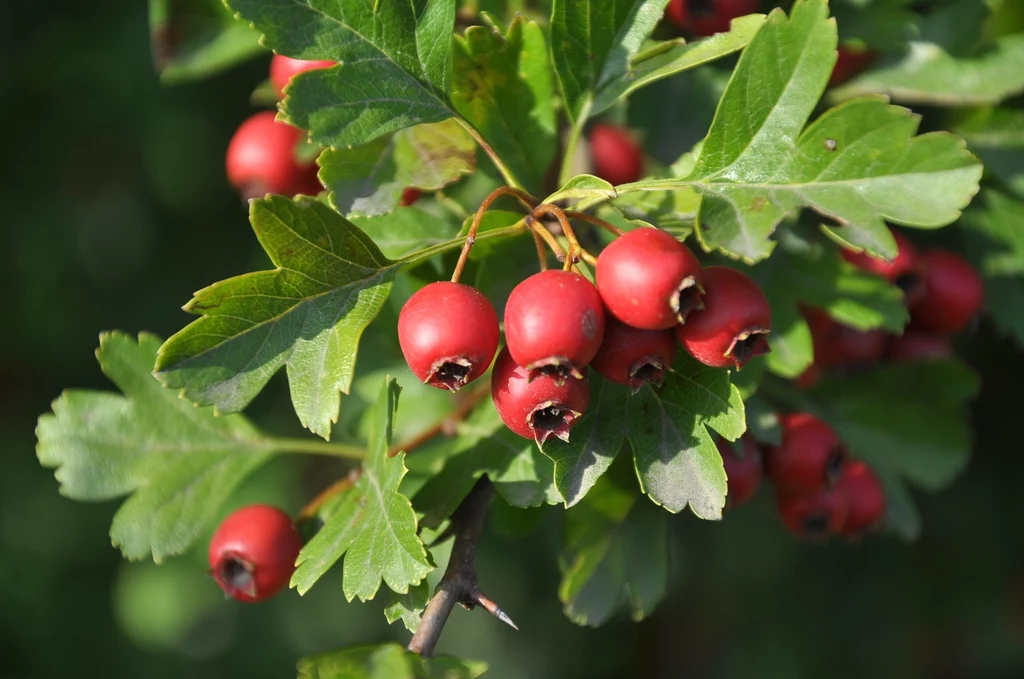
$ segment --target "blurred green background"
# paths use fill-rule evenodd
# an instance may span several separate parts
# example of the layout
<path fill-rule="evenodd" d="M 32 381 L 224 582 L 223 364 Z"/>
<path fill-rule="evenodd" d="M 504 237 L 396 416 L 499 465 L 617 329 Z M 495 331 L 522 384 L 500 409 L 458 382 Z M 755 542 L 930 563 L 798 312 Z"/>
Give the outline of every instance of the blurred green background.
<path fill-rule="evenodd" d="M 233 129 L 253 110 L 248 95 L 266 75 L 267 57 L 206 81 L 164 88 L 151 66 L 146 3 L 133 0 L 88 3 L 54 0 L 47 3 L 0 3 L 0 82 L 6 122 L 0 163 L 7 304 L 0 373 L 0 678 L 23 679 L 98 675 L 108 677 L 289 677 L 298 656 L 362 642 L 409 637 L 403 628 L 386 626 L 380 600 L 363 605 L 345 603 L 339 573 L 330 574 L 304 599 L 291 590 L 262 607 L 226 601 L 205 573 L 203 549 L 160 566 L 124 563 L 105 535 L 117 503 L 79 504 L 60 498 L 52 472 L 38 467 L 33 448 L 35 419 L 65 387 L 109 389 L 92 356 L 100 330 L 148 330 L 167 336 L 189 320 L 178 308 L 202 285 L 266 264 L 247 224 L 246 211 L 224 179 L 223 153 Z M 623 619 L 596 630 L 577 628 L 563 616 L 557 598 L 559 512 L 547 511 L 528 538 L 485 532 L 478 565 L 488 591 L 515 619 L 523 631 L 513 632 L 480 612 L 455 611 L 438 650 L 489 661 L 494 679 L 638 677 L 1024 677 L 1024 533 L 1019 499 L 1024 470 L 1019 420 L 1024 364 L 1020 351 L 983 323 L 957 347 L 983 375 L 984 390 L 973 407 L 976 448 L 967 474 L 945 493 L 919 497 L 924 524 L 921 540 L 909 545 L 881 536 L 856 545 L 807 546 L 792 541 L 777 521 L 770 491 L 716 525 L 685 514 L 673 518 L 673 587 L 653 617 L 637 625 Z M 634 104 L 630 122 L 648 127 L 648 151 L 670 161 L 705 129 L 710 106 L 692 105 L 689 121 L 668 121 L 666 100 L 691 101 L 714 89 L 703 75 L 648 89 Z M 252 479 L 233 501 L 273 501 L 293 511 L 331 480 L 332 469 L 287 459 L 275 462 Z M 273 431 L 297 432 L 284 384 L 276 379 L 250 410 L 257 422 Z"/>

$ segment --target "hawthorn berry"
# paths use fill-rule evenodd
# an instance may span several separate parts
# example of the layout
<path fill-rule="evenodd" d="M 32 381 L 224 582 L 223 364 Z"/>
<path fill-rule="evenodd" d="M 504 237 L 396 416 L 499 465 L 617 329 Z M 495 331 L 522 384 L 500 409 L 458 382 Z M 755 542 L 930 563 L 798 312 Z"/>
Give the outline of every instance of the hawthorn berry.
<path fill-rule="evenodd" d="M 824 368 L 835 366 L 864 366 L 876 364 L 885 352 L 886 342 L 885 333 L 881 330 L 860 331 L 829 319 L 827 324 L 812 325 L 812 337 L 815 363 Z"/>
<path fill-rule="evenodd" d="M 500 337 L 498 317 L 493 305 L 481 292 L 467 285 L 445 281 L 440 281 L 425 286 L 412 295 L 402 308 L 398 321 L 398 333 L 400 346 L 406 361 L 417 378 L 431 386 L 455 391 L 482 375 L 488 368 L 495 354 Z"/>
<path fill-rule="evenodd" d="M 338 63 L 330 60 L 304 60 L 291 58 L 280 54 L 275 54 L 271 61 L 269 78 L 279 98 L 283 96 L 283 91 L 285 87 L 295 75 L 307 71 L 328 68 Z"/>
<path fill-rule="evenodd" d="M 713 266 L 703 269 L 703 276 L 705 293 L 703 299 L 704 308 L 689 315 L 685 324 L 676 327 L 676 334 L 684 348 L 697 360 L 712 367 L 732 367 L 741 368 L 752 358 L 770 352 L 766 336 L 771 328 L 771 314 L 767 298 L 754 281 L 741 271 L 723 266 Z"/>
<path fill-rule="evenodd" d="M 664 16 L 679 27 L 684 29 L 688 27 L 686 0 L 670 0 L 664 11 Z"/>
<path fill-rule="evenodd" d="M 607 124 L 597 123 L 592 126 L 588 137 L 593 174 L 616 186 L 637 181 L 644 175 L 644 155 L 641 147 L 623 127 Z"/>
<path fill-rule="evenodd" d="M 727 32 L 730 28 L 731 20 L 757 11 L 757 0 L 706 0 L 700 1 L 688 0 L 688 23 L 693 33 L 698 36 L 709 36 L 716 33 Z"/>
<path fill-rule="evenodd" d="M 845 520 L 838 531 L 848 536 L 856 536 L 877 528 L 884 518 L 886 507 L 886 499 L 884 490 L 878 478 L 868 465 L 861 461 L 850 461 L 844 468 L 834 488 L 835 492 L 844 497 L 848 510 Z"/>
<path fill-rule="evenodd" d="M 912 242 L 901 233 L 894 231 L 892 233 L 898 248 L 897 256 L 891 261 L 871 255 L 864 251 L 858 252 L 844 249 L 839 252 L 846 261 L 863 270 L 884 278 L 903 290 L 905 303 L 910 304 L 918 300 L 923 292 L 918 253 Z"/>
<path fill-rule="evenodd" d="M 923 288 L 924 292 L 920 299 L 910 306 L 912 322 L 921 328 L 939 333 L 952 334 L 964 329 L 981 308 L 984 300 L 984 285 L 980 276 L 973 266 L 957 254 L 944 250 L 931 250 L 920 253 Z"/>
<path fill-rule="evenodd" d="M 703 272 L 697 259 L 687 246 L 666 232 L 655 228 L 637 228 L 618 237 L 600 253 L 596 267 L 597 288 L 609 312 L 621 321 L 636 328 L 653 330 L 670 328 L 679 323 L 684 323 L 691 312 L 703 308 Z"/>
<path fill-rule="evenodd" d="M 596 288 L 586 278 L 575 272 L 559 270 L 546 270 L 533 275 L 520 282 L 512 291 L 507 300 L 504 317 L 504 326 L 508 351 L 517 364 L 525 368 L 530 379 L 545 373 L 560 382 L 569 377 L 583 378 L 585 369 L 600 348 L 604 333 L 605 321 L 601 298 Z"/>
<path fill-rule="evenodd" d="M 813 493 L 823 488 L 830 488 L 838 477 L 847 456 L 845 447 L 831 427 L 809 413 L 793 413 L 780 416 L 782 432 L 781 445 L 769 447 L 765 452 L 765 470 L 768 477 L 782 493 L 793 495 Z"/>
<path fill-rule="evenodd" d="M 832 534 L 838 533 L 844 526 L 849 509 L 844 495 L 834 490 L 820 490 L 806 494 L 788 494 L 780 491 L 777 497 L 777 506 L 781 519 L 789 531 L 798 537 L 810 540 L 821 540 Z"/>
<path fill-rule="evenodd" d="M 902 335 L 890 338 L 886 353 L 887 358 L 893 362 L 933 360 L 951 358 L 953 354 L 952 346 L 948 337 L 916 329 L 906 329 Z"/>
<path fill-rule="evenodd" d="M 399 203 L 402 206 L 409 206 L 417 202 L 422 195 L 422 193 L 419 189 L 413 188 L 405 188 L 402 193 Z"/>
<path fill-rule="evenodd" d="M 543 374 L 531 379 L 525 369 L 516 364 L 506 347 L 498 355 L 492 376 L 492 399 L 499 415 L 508 428 L 521 437 L 536 440 L 541 446 L 551 435 L 568 442 L 570 429 L 576 425 L 585 412 L 589 402 L 589 384 L 587 378 L 566 380 L 559 383 L 551 375 Z"/>
<path fill-rule="evenodd" d="M 763 474 L 763 461 L 760 446 L 748 435 L 743 435 L 737 443 L 742 446 L 743 456 L 741 457 L 736 453 L 735 445 L 720 438 L 716 441 L 718 449 L 721 455 L 728 482 L 728 490 L 726 498 L 726 508 L 736 508 L 747 502 L 756 492 L 760 485 Z"/>
<path fill-rule="evenodd" d="M 607 316 L 604 335 L 600 348 L 590 364 L 593 369 L 608 380 L 631 387 L 634 392 L 649 382 L 659 386 L 662 382 L 664 371 L 672 365 L 676 350 L 676 338 L 670 330 L 646 330 L 633 327 Z"/>
<path fill-rule="evenodd" d="M 287 585 L 294 570 L 294 565 L 302 546 L 302 540 L 287 514 L 274 507 L 257 504 L 244 507 L 229 515 L 216 530 L 209 545 L 208 556 L 211 573 L 218 584 L 227 595 L 244 602 L 258 602 L 271 597 Z"/>
<path fill-rule="evenodd" d="M 848 45 L 840 45 L 838 49 L 837 60 L 829 79 L 828 86 L 833 87 L 844 83 L 868 68 L 877 57 L 877 52 L 863 47 Z"/>
<path fill-rule="evenodd" d="M 290 195 L 301 193 L 315 194 L 319 192 L 315 163 L 300 164 L 295 155 L 295 148 L 302 138 L 303 132 L 299 129 L 275 120 L 274 112 L 265 111 L 253 115 L 240 126 L 230 141 L 226 156 L 226 166 L 229 182 L 247 198 L 261 197 L 267 193 Z"/>

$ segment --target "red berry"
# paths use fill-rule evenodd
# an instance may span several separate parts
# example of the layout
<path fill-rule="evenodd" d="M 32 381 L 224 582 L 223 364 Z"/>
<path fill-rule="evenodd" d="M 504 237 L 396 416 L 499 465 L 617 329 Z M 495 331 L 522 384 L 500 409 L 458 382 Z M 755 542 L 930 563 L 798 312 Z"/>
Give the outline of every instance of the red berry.
<path fill-rule="evenodd" d="M 830 426 L 808 413 L 795 413 L 781 416 L 782 436 L 781 445 L 767 448 L 765 456 L 765 472 L 782 494 L 808 494 L 832 486 L 841 471 L 846 455 L 846 450 L 835 432 Z"/>
<path fill-rule="evenodd" d="M 965 260 L 955 253 L 943 250 L 930 250 L 920 254 L 924 293 L 919 301 L 911 306 L 911 316 L 914 323 L 924 329 L 939 333 L 952 334 L 964 329 L 981 308 L 984 300 L 984 284 L 978 272 Z"/>
<path fill-rule="evenodd" d="M 725 266 L 713 266 L 703 269 L 705 294 L 703 298 L 704 308 L 689 315 L 685 324 L 676 328 L 677 335 L 684 348 L 697 360 L 712 367 L 731 367 L 742 368 L 751 358 L 768 353 L 770 349 L 766 337 L 771 325 L 771 314 L 767 298 L 754 281 L 742 272 Z"/>
<path fill-rule="evenodd" d="M 488 368 L 496 351 L 500 336 L 499 322 L 495 309 L 487 298 L 477 290 L 464 284 L 442 281 L 429 284 L 412 295 L 402 308 L 398 321 L 398 333 L 400 346 L 406 361 L 416 377 L 428 385 L 455 391 L 482 375 Z"/>
<path fill-rule="evenodd" d="M 685 322 L 691 311 L 703 308 L 702 298 L 704 294 L 702 269 L 694 254 L 682 243 L 666 232 L 653 228 L 638 228 L 617 238 L 601 252 L 596 268 L 597 287 L 608 310 L 621 321 L 636 328 L 647 329 L 666 329 Z"/>
<path fill-rule="evenodd" d="M 845 496 L 833 490 L 821 490 L 808 494 L 794 495 L 780 492 L 777 496 L 777 505 L 780 516 L 787 529 L 798 537 L 811 540 L 821 540 L 840 531 L 844 525 L 848 511 Z"/>
<path fill-rule="evenodd" d="M 736 508 L 747 502 L 756 492 L 760 485 L 763 474 L 762 453 L 758 444 L 748 435 L 744 435 L 737 444 L 733 444 L 719 438 L 716 443 L 722 458 L 728 481 L 727 508 Z M 741 445 L 743 450 L 742 459 L 736 452 L 735 445 Z"/>
<path fill-rule="evenodd" d="M 644 156 L 642 148 L 629 134 L 625 129 L 614 125 L 598 123 L 592 126 L 589 136 L 590 153 L 593 169 L 593 174 L 616 186 L 637 181 L 644 175 Z"/>
<path fill-rule="evenodd" d="M 844 496 L 849 511 L 840 530 L 843 535 L 854 536 L 859 535 L 877 528 L 884 518 L 886 507 L 886 497 L 880 481 L 868 465 L 861 461 L 850 461 L 844 468 L 835 486 L 835 493 Z"/>
<path fill-rule="evenodd" d="M 756 12 L 757 8 L 757 0 L 709 0 L 711 2 L 697 3 L 690 1 L 689 22 L 694 34 L 700 36 L 705 36 L 728 31 L 732 19 Z"/>
<path fill-rule="evenodd" d="M 801 389 L 806 389 L 811 388 L 819 382 L 822 376 L 822 368 L 817 362 L 813 362 L 797 377 L 793 381 L 795 386 Z"/>
<path fill-rule="evenodd" d="M 630 386 L 635 392 L 648 382 L 658 385 L 662 382 L 664 371 L 672 365 L 676 350 L 675 335 L 669 330 L 644 330 L 627 325 L 610 316 L 607 317 L 603 340 L 599 350 L 591 362 L 591 367 L 605 378 L 617 383 Z"/>
<path fill-rule="evenodd" d="M 898 253 L 895 259 L 891 261 L 871 255 L 863 251 L 859 252 L 844 249 L 840 251 L 843 258 L 858 268 L 886 279 L 903 290 L 905 302 L 909 305 L 919 299 L 923 291 L 918 253 L 912 242 L 899 232 L 892 231 L 892 235 L 897 243 Z"/>
<path fill-rule="evenodd" d="M 265 505 L 250 505 L 234 512 L 221 523 L 212 537 L 208 552 L 208 557 L 212 575 L 227 595 L 244 602 L 258 602 L 271 597 L 287 585 L 294 570 L 294 565 L 302 546 L 302 541 L 287 514 L 276 508 Z"/>
<path fill-rule="evenodd" d="M 680 28 L 688 28 L 686 0 L 670 0 L 664 12 L 664 16 L 673 22 Z"/>
<path fill-rule="evenodd" d="M 570 376 L 582 379 L 586 367 L 600 348 L 604 332 L 605 322 L 601 299 L 595 287 L 583 276 L 574 272 L 558 270 L 547 270 L 533 275 L 519 283 L 509 295 L 505 309 L 504 322 L 507 348 L 515 362 L 526 369 L 531 380 L 541 374 L 548 374 L 559 382 Z"/>
<path fill-rule="evenodd" d="M 283 90 L 292 78 L 299 73 L 312 70 L 328 68 L 338 63 L 330 60 L 304 60 L 291 58 L 280 54 L 275 54 L 271 60 L 270 69 L 270 80 L 279 98 L 283 96 Z"/>
<path fill-rule="evenodd" d="M 842 365 L 864 366 L 877 364 L 885 351 L 886 337 L 882 330 L 859 331 L 832 320 L 823 310 L 804 306 L 802 310 L 810 328 L 813 342 L 815 364 L 821 369 Z"/>
<path fill-rule="evenodd" d="M 308 192 L 314 195 L 319 191 L 315 163 L 299 164 L 295 155 L 295 148 L 302 138 L 303 132 L 297 128 L 275 120 L 275 113 L 267 111 L 258 113 L 246 120 L 234 134 L 227 149 L 226 166 L 229 182 L 247 198 L 261 197 L 267 193 L 287 195 Z"/>
<path fill-rule="evenodd" d="M 877 53 L 869 49 L 845 45 L 839 45 L 837 59 L 828 83 L 829 87 L 836 86 L 849 80 L 869 67 L 877 57 Z"/>
<path fill-rule="evenodd" d="M 887 358 L 893 362 L 933 360 L 951 358 L 953 354 L 951 343 L 947 337 L 930 333 L 922 330 L 908 329 L 900 336 L 890 338 L 887 350 Z"/>
<path fill-rule="evenodd" d="M 541 446 L 551 435 L 568 442 L 570 430 L 584 414 L 589 402 L 589 384 L 586 378 L 568 380 L 558 383 L 549 375 L 543 375 L 530 379 L 526 370 L 517 365 L 506 348 L 499 353 L 492 376 L 492 399 L 499 415 L 508 428 L 522 437 L 536 440 Z"/>
<path fill-rule="evenodd" d="M 402 206 L 409 206 L 417 202 L 422 195 L 421 191 L 415 188 L 407 188 L 403 190 L 399 203 Z"/>

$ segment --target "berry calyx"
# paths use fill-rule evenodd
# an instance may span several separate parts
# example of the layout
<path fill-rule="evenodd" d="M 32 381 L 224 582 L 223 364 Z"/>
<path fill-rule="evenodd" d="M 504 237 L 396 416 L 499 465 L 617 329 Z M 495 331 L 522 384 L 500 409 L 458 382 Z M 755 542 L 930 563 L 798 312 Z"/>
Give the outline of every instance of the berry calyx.
<path fill-rule="evenodd" d="M 624 128 L 609 124 L 597 123 L 592 126 L 588 137 L 593 174 L 616 186 L 637 181 L 644 175 L 644 155 L 641 147 Z"/>
<path fill-rule="evenodd" d="M 846 536 L 857 536 L 878 528 L 884 518 L 886 509 L 886 499 L 884 490 L 878 478 L 868 465 L 861 461 L 850 461 L 845 467 L 835 486 L 835 493 L 844 496 L 848 509 L 847 515 L 839 531 Z"/>
<path fill-rule="evenodd" d="M 271 597 L 287 585 L 295 568 L 294 564 L 302 547 L 302 540 L 287 514 L 274 507 L 256 504 L 244 507 L 229 515 L 216 530 L 209 545 L 208 556 L 211 573 L 218 584 L 227 595 L 244 602 L 258 602 Z"/>
<path fill-rule="evenodd" d="M 531 379 L 525 369 L 516 364 L 506 347 L 499 353 L 492 376 L 492 399 L 499 415 L 508 428 L 523 438 L 532 439 L 542 446 L 551 435 L 567 442 L 571 428 L 576 425 L 585 412 L 589 402 L 589 384 L 586 378 L 565 380 L 560 383 L 547 374 Z"/>
<path fill-rule="evenodd" d="M 464 284 L 442 281 L 429 284 L 412 295 L 402 308 L 398 321 L 398 333 L 400 346 L 406 361 L 417 378 L 430 386 L 455 391 L 482 375 L 488 368 L 495 354 L 500 337 L 498 318 L 495 309 L 488 299 L 477 290 Z"/>
<path fill-rule="evenodd" d="M 924 293 L 920 299 L 910 307 L 912 321 L 918 326 L 936 333 L 953 334 L 965 328 L 981 308 L 984 300 L 984 285 L 980 276 L 973 266 L 957 254 L 944 250 L 928 250 L 919 255 Z"/>
<path fill-rule="evenodd" d="M 661 384 L 665 370 L 671 366 L 675 358 L 676 342 L 674 334 L 669 330 L 644 330 L 627 325 L 610 316 L 606 320 L 604 335 L 600 348 L 590 364 L 593 369 L 607 379 L 630 387 L 635 392 L 648 382 L 657 385 Z"/>
<path fill-rule="evenodd" d="M 818 541 L 838 532 L 843 528 L 848 512 L 848 508 L 845 496 L 834 490 L 821 490 L 808 494 L 793 495 L 780 492 L 777 497 L 777 507 L 783 523 L 790 532 L 803 539 Z"/>
<path fill-rule="evenodd" d="M 918 300 L 924 292 L 917 250 L 911 241 L 899 232 L 892 231 L 898 249 L 897 256 L 891 261 L 871 255 L 864 251 L 858 252 L 844 249 L 839 252 L 846 261 L 863 270 L 883 278 L 901 288 L 906 303 L 910 304 Z"/>
<path fill-rule="evenodd" d="M 570 377 L 583 379 L 585 369 L 600 348 L 604 333 L 605 321 L 602 302 L 597 290 L 586 278 L 575 272 L 559 270 L 547 270 L 533 275 L 520 282 L 512 291 L 507 300 L 504 317 L 504 324 L 507 348 L 516 364 L 524 367 L 530 379 L 549 374 L 558 383 Z"/>
<path fill-rule="evenodd" d="M 915 329 L 906 329 L 902 335 L 890 338 L 887 349 L 886 355 L 889 360 L 893 362 L 939 360 L 953 357 L 953 349 L 948 337 Z"/>
<path fill-rule="evenodd" d="M 314 195 L 319 192 L 315 163 L 300 164 L 295 155 L 295 150 L 303 135 L 301 130 L 276 120 L 273 112 L 265 111 L 253 115 L 240 126 L 230 141 L 226 155 L 226 168 L 229 181 L 246 199 L 261 197 L 268 193 L 292 196 L 300 192 Z"/>
<path fill-rule="evenodd" d="M 839 45 L 837 59 L 828 83 L 828 87 L 833 87 L 844 83 L 868 68 L 878 55 L 874 50 L 858 46 L 848 45 Z"/>
<path fill-rule="evenodd" d="M 703 273 L 700 264 L 688 247 L 666 232 L 653 228 L 639 228 L 619 236 L 599 254 L 596 270 L 597 288 L 608 310 L 621 321 L 636 328 L 647 329 L 666 329 L 685 322 L 691 312 L 704 308 Z"/>
<path fill-rule="evenodd" d="M 846 449 L 830 426 L 808 413 L 794 413 L 779 416 L 782 432 L 782 445 L 767 448 L 765 455 L 765 470 L 768 477 L 783 494 L 809 494 L 832 486 L 839 476 L 847 456 Z"/>
<path fill-rule="evenodd" d="M 771 313 L 767 298 L 754 281 L 742 272 L 725 266 L 714 266 L 703 269 L 705 294 L 703 298 L 704 308 L 689 315 L 685 324 L 676 327 L 677 336 L 684 348 L 696 359 L 706 365 L 723 368 L 730 367 L 742 368 L 751 358 L 769 353 L 770 349 L 766 338 L 771 326 Z"/>
<path fill-rule="evenodd" d="M 760 485 L 763 474 L 763 461 L 760 446 L 748 435 L 744 435 L 735 443 L 730 443 L 720 438 L 715 441 L 721 455 L 727 478 L 728 486 L 726 501 L 726 508 L 736 508 L 747 502 L 756 492 Z M 742 458 L 736 451 L 737 446 L 742 446 Z"/>
<path fill-rule="evenodd" d="M 402 206 L 409 206 L 417 202 L 422 195 L 422 193 L 419 189 L 413 188 L 405 188 L 402 193 L 399 203 Z"/>
<path fill-rule="evenodd" d="M 295 75 L 307 71 L 328 68 L 338 63 L 330 60 L 305 60 L 292 58 L 279 54 L 275 54 L 271 61 L 269 73 L 270 80 L 279 98 L 283 97 L 283 91 L 285 87 Z"/>

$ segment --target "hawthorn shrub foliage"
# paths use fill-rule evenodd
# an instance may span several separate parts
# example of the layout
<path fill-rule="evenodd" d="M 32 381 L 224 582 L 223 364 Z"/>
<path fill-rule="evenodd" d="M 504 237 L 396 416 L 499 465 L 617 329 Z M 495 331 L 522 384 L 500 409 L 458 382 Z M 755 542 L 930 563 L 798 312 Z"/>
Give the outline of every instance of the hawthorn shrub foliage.
<path fill-rule="evenodd" d="M 303 131 L 273 167 L 304 167 L 315 156 L 320 186 L 292 182 L 298 196 L 268 195 L 250 201 L 249 221 L 273 268 L 244 273 L 201 289 L 184 308 L 197 318 L 169 339 L 103 333 L 96 358 L 120 393 L 67 391 L 38 422 L 38 459 L 55 470 L 63 494 L 82 501 L 128 496 L 114 517 L 110 536 L 127 558 L 160 560 L 182 553 L 214 528 L 226 499 L 247 476 L 277 454 L 330 454 L 349 461 L 351 470 L 296 517 L 305 540 L 289 583 L 304 595 L 332 567 L 341 568 L 346 597 L 366 600 L 388 590 L 387 617 L 415 631 L 431 596 L 426 577 L 437 570 L 428 539 L 464 519 L 466 499 L 486 485 L 511 507 L 561 506 L 565 511 L 559 595 L 571 620 L 597 626 L 624 608 L 636 620 L 650 613 L 664 593 L 668 571 L 667 521 L 687 508 L 701 519 L 720 520 L 758 488 L 764 464 L 773 474 L 783 523 L 803 537 L 857 533 L 879 526 L 912 540 L 920 526 L 909 489 L 941 490 L 966 466 L 970 440 L 964 405 L 979 388 L 973 372 L 950 354 L 948 339 L 930 329 L 951 294 L 959 329 L 982 303 L 974 269 L 985 279 L 987 309 L 998 325 L 1023 338 L 1020 225 L 1024 215 L 1024 174 L 1003 153 L 1024 131 L 1022 113 L 998 102 L 1024 89 L 1024 34 L 994 31 L 984 3 L 939 2 L 923 17 L 906 3 L 799 1 L 784 9 L 734 18 L 728 31 L 704 37 L 688 23 L 662 21 L 667 0 L 556 0 L 505 18 L 453 0 L 235 0 L 194 3 L 187 21 L 161 1 L 153 2 L 157 64 L 167 82 L 205 76 L 268 48 L 301 64 L 280 61 L 253 99 L 276 104 L 278 122 Z M 502 379 L 515 379 L 518 393 L 585 393 L 566 436 L 524 438 L 503 425 L 482 372 L 493 342 L 468 333 L 485 351 L 435 380 L 430 354 L 408 369 L 398 344 L 398 313 L 417 290 L 452 277 L 482 293 L 495 323 L 514 288 L 542 268 L 565 268 L 594 283 L 599 253 L 622 232 L 659 227 L 699 255 L 688 284 L 714 302 L 716 318 L 732 319 L 727 293 L 700 286 L 699 267 L 729 267 L 766 296 L 772 321 L 757 326 L 758 352 L 711 367 L 689 355 L 687 342 L 722 353 L 748 337 L 698 337 L 697 326 L 633 328 L 609 313 L 599 372 L 585 367 L 596 349 L 561 373 L 533 376 L 499 348 Z M 632 93 L 693 68 L 721 74 L 713 121 L 702 140 L 668 166 L 641 156 L 643 135 L 622 127 Z M 481 663 L 431 656 L 430 642 L 349 649 L 300 660 L 302 676 L 365 676 L 384 666 L 392 677 L 478 677 Z M 261 430 L 241 412 L 283 368 L 298 421 L 314 436 L 282 439 Z M 955 223 L 959 256 L 910 252 L 922 232 Z M 955 130 L 918 133 L 920 118 L 896 102 L 958 109 L 936 119 Z M 448 340 L 466 318 L 439 305 L 417 311 Z M 840 38 L 873 59 L 833 79 Z M 244 585 L 260 579 L 259 565 L 235 550 L 230 577 Z M 554 288 L 527 301 L 550 320 L 550 307 L 572 308 Z M 962 279 L 949 280 L 926 262 L 951 258 Z M 797 460 L 805 490 L 791 493 L 790 459 Z M 812 437 L 786 428 L 797 420 L 819 423 Z M 709 313 L 697 295 L 686 321 Z M 978 202 L 983 167 L 964 137 L 991 169 Z M 265 553 L 288 554 L 263 532 Z M 924 318 L 901 340 L 917 308 Z M 247 175 L 245 192 L 267 181 Z M 485 597 L 472 602 L 503 616 Z M 921 288 L 943 291 L 920 303 Z"/>

